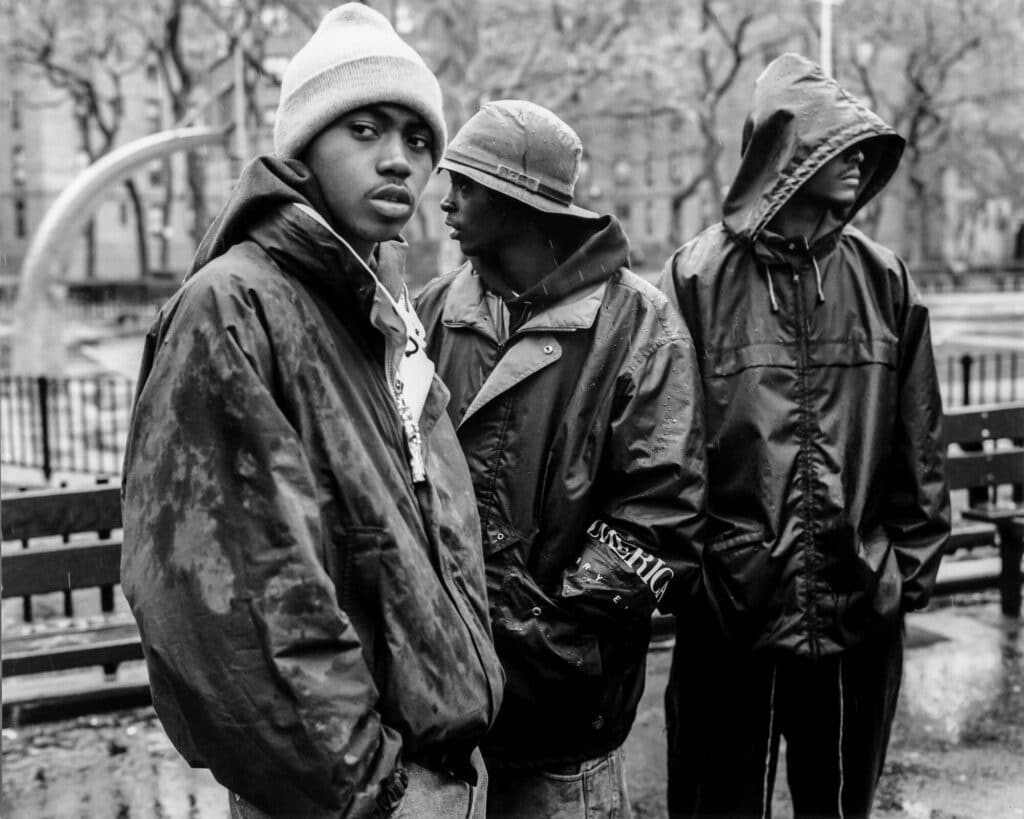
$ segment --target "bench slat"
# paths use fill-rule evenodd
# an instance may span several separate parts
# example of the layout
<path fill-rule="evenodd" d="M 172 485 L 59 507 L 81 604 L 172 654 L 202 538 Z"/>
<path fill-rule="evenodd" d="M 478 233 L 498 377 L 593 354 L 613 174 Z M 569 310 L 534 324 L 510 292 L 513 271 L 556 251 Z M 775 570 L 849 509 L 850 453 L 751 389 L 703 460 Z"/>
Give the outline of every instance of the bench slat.
<path fill-rule="evenodd" d="M 1024 483 L 1024 448 L 1013 448 L 987 452 L 956 454 L 948 456 L 946 462 L 946 476 L 952 490 L 986 486 Z"/>
<path fill-rule="evenodd" d="M 0 501 L 0 520 L 3 540 L 18 540 L 58 534 L 108 531 L 121 528 L 122 522 L 119 485 L 104 485 L 81 489 L 37 490 L 5 495 Z"/>
<path fill-rule="evenodd" d="M 5 652 L 2 662 L 2 673 L 4 677 L 47 672 L 99 665 L 110 665 L 122 662 L 143 659 L 142 647 L 139 636 L 121 639 L 104 641 L 82 646 L 69 646 L 30 651 L 21 651 Z"/>
<path fill-rule="evenodd" d="M 990 523 L 978 522 L 957 522 L 953 527 L 945 552 L 949 554 L 961 549 L 971 549 L 980 547 L 995 546 L 997 528 Z"/>
<path fill-rule="evenodd" d="M 114 541 L 84 544 L 45 546 L 10 552 L 3 555 L 3 574 L 2 597 L 8 598 L 73 589 L 92 588 L 120 583 L 121 542 Z"/>
<path fill-rule="evenodd" d="M 999 405 L 993 404 L 961 407 L 947 409 L 944 414 L 943 430 L 946 443 L 971 443 L 986 440 L 1024 438 L 1024 405 Z"/>

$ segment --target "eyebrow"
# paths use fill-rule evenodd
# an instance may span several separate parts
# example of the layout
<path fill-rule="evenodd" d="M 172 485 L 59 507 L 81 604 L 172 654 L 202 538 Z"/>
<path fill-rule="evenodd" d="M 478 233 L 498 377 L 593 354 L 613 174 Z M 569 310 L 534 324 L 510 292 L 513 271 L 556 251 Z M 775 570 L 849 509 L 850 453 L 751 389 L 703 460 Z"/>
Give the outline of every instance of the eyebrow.
<path fill-rule="evenodd" d="M 356 116 L 370 116 L 382 121 L 397 124 L 401 121 L 402 128 L 421 128 L 427 133 L 432 135 L 431 129 L 420 115 L 400 105 L 385 103 L 374 103 L 354 109 L 345 114 L 346 118 Z M 395 116 L 395 113 L 400 113 L 401 119 Z"/>

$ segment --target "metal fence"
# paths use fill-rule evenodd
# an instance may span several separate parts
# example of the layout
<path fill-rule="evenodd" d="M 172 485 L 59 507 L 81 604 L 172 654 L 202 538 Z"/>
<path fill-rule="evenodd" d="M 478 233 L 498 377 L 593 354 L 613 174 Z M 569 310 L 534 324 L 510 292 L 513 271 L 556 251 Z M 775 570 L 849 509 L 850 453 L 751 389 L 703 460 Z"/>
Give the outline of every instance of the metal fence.
<path fill-rule="evenodd" d="M 47 480 L 56 472 L 115 475 L 120 474 L 134 391 L 134 382 L 114 376 L 51 378 L 20 376 L 0 376 L 0 461 L 5 464 L 40 469 Z M 1016 352 L 940 357 L 937 364 L 944 406 L 949 407 L 987 403 L 1003 403 L 1024 400 L 1024 354 Z"/>
<path fill-rule="evenodd" d="M 1004 403 L 1024 400 L 1024 354 L 1014 351 L 990 354 L 951 356 L 936 362 L 945 406 L 949 407 L 993 403 Z"/>
<path fill-rule="evenodd" d="M 134 383 L 127 379 L 110 376 L 52 378 L 8 375 L 0 377 L 0 461 L 5 464 L 40 469 L 47 480 L 56 472 L 116 475 L 120 473 L 134 391 Z"/>

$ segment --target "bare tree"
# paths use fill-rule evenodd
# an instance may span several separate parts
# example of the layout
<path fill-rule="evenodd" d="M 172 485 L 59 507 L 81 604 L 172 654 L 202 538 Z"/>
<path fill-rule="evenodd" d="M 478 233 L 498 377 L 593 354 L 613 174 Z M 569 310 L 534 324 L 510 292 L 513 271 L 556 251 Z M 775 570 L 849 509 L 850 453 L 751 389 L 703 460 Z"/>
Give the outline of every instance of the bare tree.
<path fill-rule="evenodd" d="M 139 40 L 126 36 L 122 5 L 113 1 L 96 3 L 83 0 L 15 0 L 12 10 L 11 50 L 13 59 L 28 69 L 38 71 L 52 87 L 67 95 L 70 101 L 82 155 L 90 164 L 116 146 L 125 117 L 123 78 L 139 68 L 145 56 Z M 144 276 L 149 269 L 144 211 L 141 198 L 134 181 L 129 178 L 123 184 L 134 214 L 139 273 Z M 85 229 L 86 254 L 85 276 L 93 279 L 96 269 L 96 225 L 91 221 Z"/>

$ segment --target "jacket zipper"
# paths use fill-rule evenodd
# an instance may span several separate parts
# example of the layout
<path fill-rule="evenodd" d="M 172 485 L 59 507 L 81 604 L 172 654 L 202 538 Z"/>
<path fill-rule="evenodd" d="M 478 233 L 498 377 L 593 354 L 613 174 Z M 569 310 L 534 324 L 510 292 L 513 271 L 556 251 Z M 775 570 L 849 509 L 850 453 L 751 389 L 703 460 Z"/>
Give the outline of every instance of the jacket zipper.
<path fill-rule="evenodd" d="M 816 558 L 814 543 L 814 521 L 812 497 L 813 484 L 811 471 L 810 434 L 807 365 L 808 357 L 805 313 L 799 272 L 794 269 L 793 274 L 798 337 L 800 344 L 800 354 L 798 370 L 800 414 L 800 470 L 804 486 L 805 529 L 802 537 L 805 563 L 804 574 L 806 586 L 805 596 L 811 652 L 816 657 L 820 650 L 818 635 L 816 606 L 813 591 L 813 583 Z"/>

